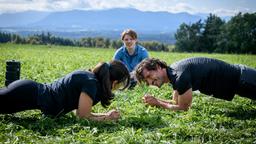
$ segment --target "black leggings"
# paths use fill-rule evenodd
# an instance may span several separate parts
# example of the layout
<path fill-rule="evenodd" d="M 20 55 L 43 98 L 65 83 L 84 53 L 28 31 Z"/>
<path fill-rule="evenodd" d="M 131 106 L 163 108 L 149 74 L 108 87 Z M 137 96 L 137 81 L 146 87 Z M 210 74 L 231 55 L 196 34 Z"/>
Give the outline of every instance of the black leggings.
<path fill-rule="evenodd" d="M 37 106 L 38 88 L 38 83 L 35 82 L 30 80 L 17 80 L 9 85 L 8 87 L 0 89 L 0 113 L 13 113 L 26 110 L 36 109 L 40 108 Z"/>

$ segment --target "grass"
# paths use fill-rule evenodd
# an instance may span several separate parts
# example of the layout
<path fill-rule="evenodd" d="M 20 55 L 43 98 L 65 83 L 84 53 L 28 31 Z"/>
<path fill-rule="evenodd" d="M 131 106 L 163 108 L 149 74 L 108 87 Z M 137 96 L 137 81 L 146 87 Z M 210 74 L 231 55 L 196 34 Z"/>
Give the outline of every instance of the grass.
<path fill-rule="evenodd" d="M 134 90 L 128 90 L 121 93 L 116 91 L 116 97 L 109 108 L 105 109 L 99 104 L 92 108 L 94 112 L 103 112 L 117 107 L 121 110 L 122 118 L 117 122 L 99 122 L 89 121 L 85 119 L 77 119 L 71 112 L 58 119 L 43 118 L 39 110 L 35 110 L 26 111 L 7 115 L 0 114 L 0 143 L 120 143 L 124 144 L 129 143 L 214 143 L 256 143 L 256 104 L 254 104 L 248 99 L 237 96 L 230 102 L 217 99 L 200 94 L 194 94 L 192 108 L 186 112 L 173 112 L 166 110 L 145 106 L 141 100 L 142 95 L 146 92 L 152 93 L 157 97 L 166 99 L 170 98 L 172 90 L 168 85 L 164 85 L 161 89 L 143 86 L 136 86 Z M 90 69 L 100 61 L 106 61 L 111 60 L 115 50 L 111 49 L 82 48 L 51 46 L 45 46 L 4 44 L 0 44 L 0 86 L 3 87 L 5 79 L 5 60 L 14 59 L 21 61 L 22 65 L 21 72 L 21 79 L 30 79 L 44 83 L 48 83 L 76 69 Z M 150 52 L 150 56 L 160 58 L 170 64 L 178 60 L 189 57 L 197 56 L 201 56 L 217 58 L 232 63 L 236 63 L 245 64 L 252 67 L 256 67 L 255 55 L 210 54 L 202 53 L 180 53 Z"/>

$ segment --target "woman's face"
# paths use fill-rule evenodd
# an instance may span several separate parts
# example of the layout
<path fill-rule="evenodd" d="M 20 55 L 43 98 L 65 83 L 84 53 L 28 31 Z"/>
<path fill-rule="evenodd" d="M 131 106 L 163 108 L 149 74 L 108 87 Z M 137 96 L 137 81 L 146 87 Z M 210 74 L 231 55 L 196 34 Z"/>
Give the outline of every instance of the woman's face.
<path fill-rule="evenodd" d="M 123 42 L 126 48 L 131 49 L 133 49 L 135 47 L 137 40 L 138 39 L 133 39 L 130 35 L 126 34 L 123 39 Z"/>
<path fill-rule="evenodd" d="M 113 80 L 112 87 L 112 91 L 118 90 L 119 89 L 123 89 L 125 87 L 126 83 L 126 81 L 122 82 L 118 82 L 116 79 L 114 82 Z"/>

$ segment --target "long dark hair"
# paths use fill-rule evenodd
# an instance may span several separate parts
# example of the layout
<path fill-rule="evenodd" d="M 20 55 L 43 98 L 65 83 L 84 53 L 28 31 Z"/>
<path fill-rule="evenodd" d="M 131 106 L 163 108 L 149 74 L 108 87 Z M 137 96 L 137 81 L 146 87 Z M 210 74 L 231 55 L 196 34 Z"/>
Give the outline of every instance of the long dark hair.
<path fill-rule="evenodd" d="M 99 81 L 101 86 L 103 90 L 103 92 L 101 96 L 101 103 L 103 107 L 108 107 L 106 106 L 110 105 L 110 99 L 111 101 L 114 97 L 114 95 L 111 90 L 113 81 L 117 80 L 119 84 L 120 83 L 126 82 L 123 88 L 124 89 L 128 87 L 130 82 L 130 75 L 128 70 L 125 65 L 121 62 L 116 60 L 113 60 L 108 63 L 102 62 L 96 65 L 94 69 L 92 71 L 96 76 Z"/>

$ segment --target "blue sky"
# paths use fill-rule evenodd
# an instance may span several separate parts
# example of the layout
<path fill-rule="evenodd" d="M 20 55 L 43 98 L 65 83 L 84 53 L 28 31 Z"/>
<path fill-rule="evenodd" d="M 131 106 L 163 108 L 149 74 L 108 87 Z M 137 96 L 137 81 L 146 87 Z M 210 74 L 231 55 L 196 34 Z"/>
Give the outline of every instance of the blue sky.
<path fill-rule="evenodd" d="M 247 12 L 251 13 L 256 12 L 256 0 L 0 0 L 0 13 L 11 12 L 17 12 L 29 10 L 50 11 L 63 11 L 76 9 L 85 10 L 95 10 L 115 8 L 135 8 L 144 11 L 166 11 L 174 13 L 183 12 L 187 12 L 192 14 L 203 13 L 212 13 L 216 14 L 220 16 L 232 16 L 240 12 L 244 13 Z"/>

